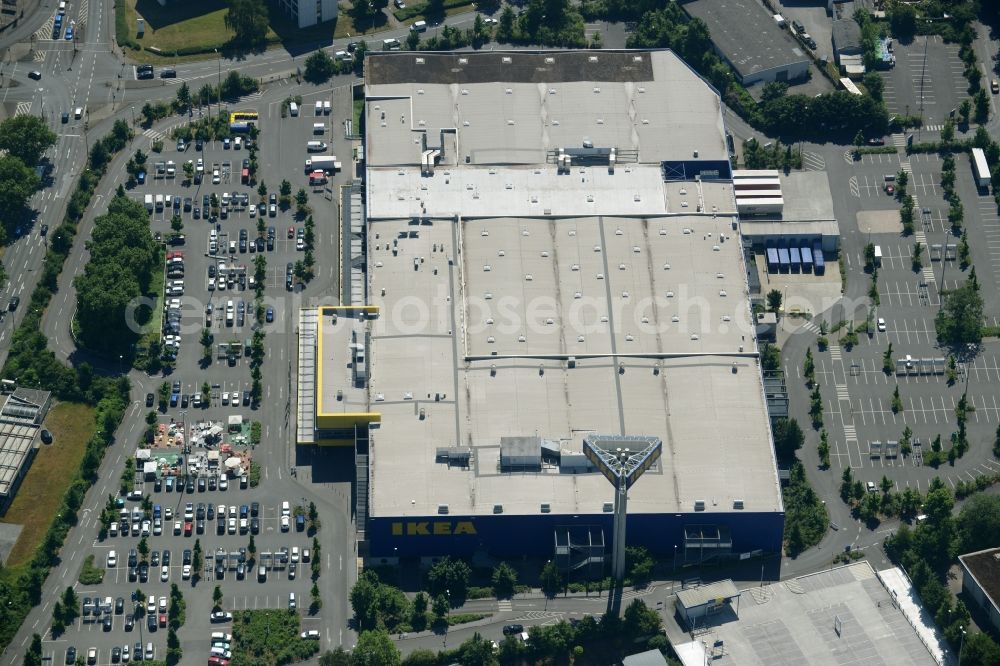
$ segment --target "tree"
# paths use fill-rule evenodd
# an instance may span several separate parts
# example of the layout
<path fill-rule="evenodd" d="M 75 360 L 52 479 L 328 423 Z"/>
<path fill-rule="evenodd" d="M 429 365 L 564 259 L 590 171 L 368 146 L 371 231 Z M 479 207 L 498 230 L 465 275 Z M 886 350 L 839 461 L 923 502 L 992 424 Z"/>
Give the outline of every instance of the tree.
<path fill-rule="evenodd" d="M 972 552 L 982 550 L 996 545 L 996 535 L 1000 534 L 1000 496 L 982 493 L 978 493 L 971 496 L 962 507 L 956 519 L 956 525 L 960 543 L 959 552 Z"/>
<path fill-rule="evenodd" d="M 860 156 L 860 150 L 865 144 L 865 139 L 864 132 L 859 129 L 854 138 L 853 143 L 855 147 L 855 154 Z"/>
<path fill-rule="evenodd" d="M 811 350 L 811 346 L 807 350 L 803 367 L 803 373 L 808 385 L 813 383 L 815 376 L 815 364 Z"/>
<path fill-rule="evenodd" d="M 782 292 L 777 289 L 772 289 L 767 294 L 766 298 L 768 309 L 772 312 L 777 313 L 781 308 L 783 297 Z"/>
<path fill-rule="evenodd" d="M 897 384 L 894 389 L 891 402 L 891 408 L 893 413 L 895 414 L 903 411 L 903 404 L 901 400 L 899 389 L 899 385 Z"/>
<path fill-rule="evenodd" d="M 140 557 L 141 561 L 146 562 L 149 554 L 149 547 L 147 537 L 142 537 L 140 541 L 137 546 L 137 550 Z"/>
<path fill-rule="evenodd" d="M 291 183 L 287 179 L 283 179 L 280 185 L 279 192 L 281 199 L 288 199 L 291 195 Z"/>
<path fill-rule="evenodd" d="M 982 338 L 983 306 L 983 299 L 980 292 L 967 280 L 961 287 L 944 292 L 944 305 L 935 317 L 935 326 L 938 342 L 942 344 L 954 346 L 973 344 L 979 344 Z"/>
<path fill-rule="evenodd" d="M 41 636 L 35 632 L 32 636 L 31 642 L 25 654 L 23 662 L 24 666 L 41 666 L 42 662 L 42 647 Z"/>
<path fill-rule="evenodd" d="M 178 89 L 175 97 L 178 108 L 184 110 L 188 109 L 191 105 L 192 99 L 190 89 L 185 81 Z"/>
<path fill-rule="evenodd" d="M 180 215 L 176 214 L 172 216 L 170 223 L 172 230 L 178 233 L 183 230 L 183 221 Z"/>
<path fill-rule="evenodd" d="M 498 23 L 496 34 L 497 41 L 503 43 L 510 42 L 514 36 L 514 32 L 516 17 L 514 10 L 509 4 L 505 4 L 501 13 Z"/>
<path fill-rule="evenodd" d="M 257 191 L 260 198 L 261 202 L 264 202 L 266 198 L 268 193 L 268 189 L 265 182 L 262 179 L 258 186 Z"/>
<path fill-rule="evenodd" d="M 463 666 L 499 666 L 499 662 L 494 652 L 492 642 L 484 638 L 476 631 L 472 637 L 463 642 L 458 649 L 461 655 L 460 662 Z"/>
<path fill-rule="evenodd" d="M 376 628 L 379 611 L 379 601 L 380 583 L 376 573 L 366 570 L 359 578 L 350 592 L 350 598 L 356 623 L 360 631 Z"/>
<path fill-rule="evenodd" d="M 779 460 L 789 460 L 793 459 L 797 450 L 801 447 L 804 442 L 804 436 L 801 428 L 796 419 L 780 418 L 775 420 L 773 428 L 773 433 L 775 452 Z"/>
<path fill-rule="evenodd" d="M 333 651 L 328 651 L 319 657 L 319 666 L 352 666 L 352 659 L 351 654 L 345 651 L 343 647 L 338 645 Z"/>
<path fill-rule="evenodd" d="M 262 0 L 230 0 L 230 5 L 224 20 L 226 27 L 234 32 L 234 43 L 241 45 L 257 46 L 263 43 L 265 39 L 269 22 L 268 9 Z"/>
<path fill-rule="evenodd" d="M 543 568 L 540 574 L 540 580 L 543 592 L 546 596 L 551 597 L 555 596 L 562 588 L 563 583 L 562 576 L 555 562 L 549 561 Z"/>
<path fill-rule="evenodd" d="M 41 182 L 34 169 L 27 166 L 18 158 L 8 155 L 2 155 L 0 159 L 0 217 L 3 221 L 4 238 L 9 238 L 23 214 L 28 200 L 37 190 Z"/>
<path fill-rule="evenodd" d="M 352 653 L 353 666 L 398 666 L 400 662 L 400 653 L 387 632 L 383 630 L 362 631 L 358 638 L 357 644 Z"/>
<path fill-rule="evenodd" d="M 974 98 L 974 107 L 975 109 L 974 116 L 977 123 L 986 123 L 989 117 L 990 101 L 985 89 L 980 88 Z M 979 72 L 978 68 L 972 71 Z"/>
<path fill-rule="evenodd" d="M 464 561 L 450 558 L 445 558 L 434 564 L 427 574 L 428 588 L 432 594 L 446 593 L 450 601 L 460 602 L 465 599 L 468 585 L 471 574 L 471 569 Z"/>
<path fill-rule="evenodd" d="M 950 142 L 954 139 L 955 133 L 955 125 L 954 121 L 949 119 L 949 120 L 945 122 L 944 126 L 941 131 L 941 138 L 942 142 L 946 143 Z"/>
<path fill-rule="evenodd" d="M 497 598 L 508 598 L 513 595 L 517 580 L 517 573 L 510 565 L 505 562 L 500 562 L 493 570 L 491 579 L 494 588 L 494 592 Z"/>
<path fill-rule="evenodd" d="M 450 609 L 450 602 L 445 594 L 439 594 L 434 598 L 432 606 L 432 611 L 435 617 L 438 621 L 443 620 L 447 615 Z"/>
<path fill-rule="evenodd" d="M 893 35 L 902 40 L 908 40 L 916 33 L 916 10 L 912 5 L 902 2 L 893 2 L 888 5 L 887 16 L 889 20 Z"/>
<path fill-rule="evenodd" d="M 43 153 L 49 148 L 55 145 L 58 137 L 40 116 L 24 114 L 8 118 L 0 123 L 0 150 L 6 151 L 9 156 L 17 158 L 25 165 L 32 169 L 39 161 Z"/>
<path fill-rule="evenodd" d="M 319 84 L 327 81 L 336 73 L 336 65 L 334 60 L 323 50 L 316 50 L 305 60 L 304 76 L 305 80 L 314 84 Z"/>
<path fill-rule="evenodd" d="M 651 636 L 657 633 L 661 625 L 660 615 L 654 610 L 649 609 L 641 599 L 634 599 L 624 611 L 622 625 L 625 635 L 633 639 L 645 636 Z"/>
<path fill-rule="evenodd" d="M 213 591 L 213 610 L 217 611 L 217 610 L 221 609 L 221 603 L 223 599 L 223 593 L 220 586 L 216 585 Z"/>

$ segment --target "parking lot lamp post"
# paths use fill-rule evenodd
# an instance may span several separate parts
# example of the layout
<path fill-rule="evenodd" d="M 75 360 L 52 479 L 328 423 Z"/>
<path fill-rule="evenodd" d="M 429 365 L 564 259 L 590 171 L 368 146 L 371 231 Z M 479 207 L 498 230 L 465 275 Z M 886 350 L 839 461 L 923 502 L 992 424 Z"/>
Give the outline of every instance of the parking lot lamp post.
<path fill-rule="evenodd" d="M 961 665 L 963 649 L 964 647 L 964 639 L 966 635 L 966 631 L 963 626 L 960 626 L 961 633 L 960 642 L 960 649 L 958 657 L 958 662 L 959 666 Z"/>

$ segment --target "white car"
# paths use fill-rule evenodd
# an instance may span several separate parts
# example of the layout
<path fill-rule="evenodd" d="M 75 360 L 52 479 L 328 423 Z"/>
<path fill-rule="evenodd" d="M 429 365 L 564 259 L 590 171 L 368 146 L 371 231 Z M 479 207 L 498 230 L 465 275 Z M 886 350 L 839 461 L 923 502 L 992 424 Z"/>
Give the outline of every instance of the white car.
<path fill-rule="evenodd" d="M 234 518 L 230 518 L 228 521 L 228 531 L 231 535 L 236 533 L 237 529 L 237 520 Z"/>
<path fill-rule="evenodd" d="M 164 565 L 161 569 L 161 577 L 160 575 L 161 582 L 167 582 L 169 579 L 169 566 Z"/>
<path fill-rule="evenodd" d="M 175 521 L 174 524 L 173 529 L 174 535 L 180 535 L 182 531 L 182 525 L 181 521 Z"/>
<path fill-rule="evenodd" d="M 886 323 L 884 319 L 885 318 L 878 318 L 877 321 L 877 330 L 880 332 L 886 332 Z"/>
<path fill-rule="evenodd" d="M 303 639 L 320 640 L 320 632 L 314 629 L 312 630 L 304 631 L 300 633 L 300 638 Z"/>
<path fill-rule="evenodd" d="M 131 654 L 130 653 L 130 648 L 128 644 L 125 644 L 122 649 L 121 658 L 122 663 L 129 663 Z"/>
<path fill-rule="evenodd" d="M 255 218 L 256 216 L 257 211 L 256 206 L 251 205 L 249 208 L 249 217 L 251 218 Z"/>
<path fill-rule="evenodd" d="M 300 237 L 298 237 L 296 243 L 296 249 L 300 251 L 304 250 L 305 248 L 304 238 Z"/>
<path fill-rule="evenodd" d="M 222 405 L 225 406 L 229 405 L 229 392 L 224 392 L 222 395 Z"/>
<path fill-rule="evenodd" d="M 289 531 L 290 521 L 289 516 L 281 516 L 281 531 L 285 532 Z"/>
<path fill-rule="evenodd" d="M 185 564 L 182 568 L 182 579 L 186 580 L 190 579 L 191 575 L 191 565 Z"/>
<path fill-rule="evenodd" d="M 193 503 L 188 502 L 185 506 L 184 516 L 185 520 L 189 520 L 193 519 L 194 515 L 194 507 Z"/>
<path fill-rule="evenodd" d="M 173 518 L 172 508 L 170 507 L 165 507 L 164 510 L 164 519 L 167 520 L 172 520 Z"/>
<path fill-rule="evenodd" d="M 160 596 L 158 602 L 159 613 L 167 613 L 167 596 Z"/>
<path fill-rule="evenodd" d="M 212 612 L 210 616 L 210 621 L 213 623 L 223 623 L 232 621 L 232 613 L 222 611 Z"/>
<path fill-rule="evenodd" d="M 212 182 L 214 184 L 220 184 L 221 182 L 221 178 L 220 173 L 218 169 L 214 169 L 213 171 Z"/>
<path fill-rule="evenodd" d="M 224 491 L 228 489 L 228 479 L 224 476 L 220 476 L 219 481 L 219 485 L 218 483 L 219 490 Z"/>
<path fill-rule="evenodd" d="M 298 563 L 300 558 L 300 552 L 298 546 L 293 546 L 291 550 L 291 562 Z"/>
<path fill-rule="evenodd" d="M 107 568 L 111 569 L 116 567 L 117 561 L 117 556 L 115 550 L 111 550 L 108 554 L 107 559 Z"/>

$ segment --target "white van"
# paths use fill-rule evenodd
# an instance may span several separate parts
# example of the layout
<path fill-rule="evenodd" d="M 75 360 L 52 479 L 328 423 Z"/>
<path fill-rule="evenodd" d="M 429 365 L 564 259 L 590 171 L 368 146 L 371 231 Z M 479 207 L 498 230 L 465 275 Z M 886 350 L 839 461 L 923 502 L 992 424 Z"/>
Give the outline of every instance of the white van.
<path fill-rule="evenodd" d="M 232 638 L 231 634 L 226 633 L 222 632 L 213 632 L 211 635 L 211 641 L 218 641 L 231 642 Z"/>
<path fill-rule="evenodd" d="M 160 194 L 155 194 L 155 210 L 160 213 L 163 209 L 164 203 L 164 195 Z"/>
<path fill-rule="evenodd" d="M 874 264 L 881 267 L 883 254 L 880 245 L 874 245 Z"/>
<path fill-rule="evenodd" d="M 315 103 L 315 115 L 320 116 L 318 115 L 322 115 L 323 107 L 322 101 L 318 100 Z"/>
<path fill-rule="evenodd" d="M 293 102 L 289 102 L 289 112 L 291 116 L 296 117 L 298 116 L 299 111 L 297 103 Z"/>
<path fill-rule="evenodd" d="M 325 123 L 313 123 L 313 134 L 317 134 L 321 135 L 325 133 Z"/>
<path fill-rule="evenodd" d="M 238 150 L 242 149 L 242 137 L 236 137 L 234 141 L 234 150 Z"/>
<path fill-rule="evenodd" d="M 313 140 L 307 142 L 307 152 L 321 152 L 327 150 L 327 145 L 324 141 Z"/>
<path fill-rule="evenodd" d="M 411 25 L 410 30 L 416 32 L 424 32 L 427 28 L 427 24 L 425 20 L 420 20 Z"/>
<path fill-rule="evenodd" d="M 332 108 L 331 103 L 328 99 L 323 102 L 323 109 L 324 115 L 330 115 Z"/>
<path fill-rule="evenodd" d="M 154 209 L 154 198 L 152 194 L 145 194 L 144 198 L 145 208 L 151 213 Z"/>

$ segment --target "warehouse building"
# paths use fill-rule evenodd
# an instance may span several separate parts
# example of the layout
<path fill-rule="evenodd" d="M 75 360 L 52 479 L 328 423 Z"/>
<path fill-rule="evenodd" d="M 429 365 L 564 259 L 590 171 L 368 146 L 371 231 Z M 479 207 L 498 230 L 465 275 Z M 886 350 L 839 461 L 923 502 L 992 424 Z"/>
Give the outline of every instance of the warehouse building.
<path fill-rule="evenodd" d="M 1000 548 L 993 548 L 959 556 L 959 560 L 963 573 L 962 586 L 963 592 L 977 603 L 987 618 L 994 631 L 1000 632 Z"/>
<path fill-rule="evenodd" d="M 729 0 L 723 3 L 716 0 L 695 0 L 683 3 L 682 7 L 691 16 L 702 20 L 707 26 L 716 51 L 735 71 L 742 84 L 746 86 L 759 82 L 778 81 L 790 82 L 806 79 L 810 62 L 810 58 L 803 48 L 787 31 L 779 26 L 774 17 L 758 0 Z"/>
<path fill-rule="evenodd" d="M 840 240 L 839 224 L 835 216 L 828 176 L 824 171 L 795 171 L 787 174 L 774 170 L 734 170 L 733 177 L 735 196 L 743 235 L 757 251 L 770 247 L 812 246 L 818 243 L 824 254 L 832 258 L 838 252 Z"/>
<path fill-rule="evenodd" d="M 4 515 L 15 497 L 20 484 L 30 467 L 37 452 L 40 442 L 38 438 L 40 426 L 46 415 L 51 403 L 50 392 L 25 388 L 18 388 L 7 395 L 0 412 L 0 515 Z"/>
<path fill-rule="evenodd" d="M 664 612 L 664 629 L 682 666 L 703 666 L 707 664 L 808 664 L 812 666 L 841 666 L 847 664 L 883 664 L 890 666 L 957 664 L 957 656 L 950 648 L 904 574 L 897 568 L 876 572 L 866 560 L 851 564 L 766 585 L 753 584 L 740 592 L 729 580 L 684 589 L 677 594 L 674 613 Z"/>
<path fill-rule="evenodd" d="M 374 559 L 487 553 L 552 557 L 565 569 L 601 568 L 611 543 L 613 488 L 583 453 L 584 442 L 613 441 L 626 448 L 662 443 L 662 456 L 629 492 L 628 542 L 695 563 L 781 548 L 783 510 L 747 293 L 747 280 L 719 95 L 671 51 L 519 51 L 480 53 L 378 53 L 366 62 L 366 175 L 364 191 L 351 187 L 345 207 L 345 254 L 363 258 L 363 275 L 352 271 L 342 306 L 305 309 L 300 316 L 298 438 L 301 445 L 354 446 L 357 475 L 357 516 L 362 554 Z"/>

